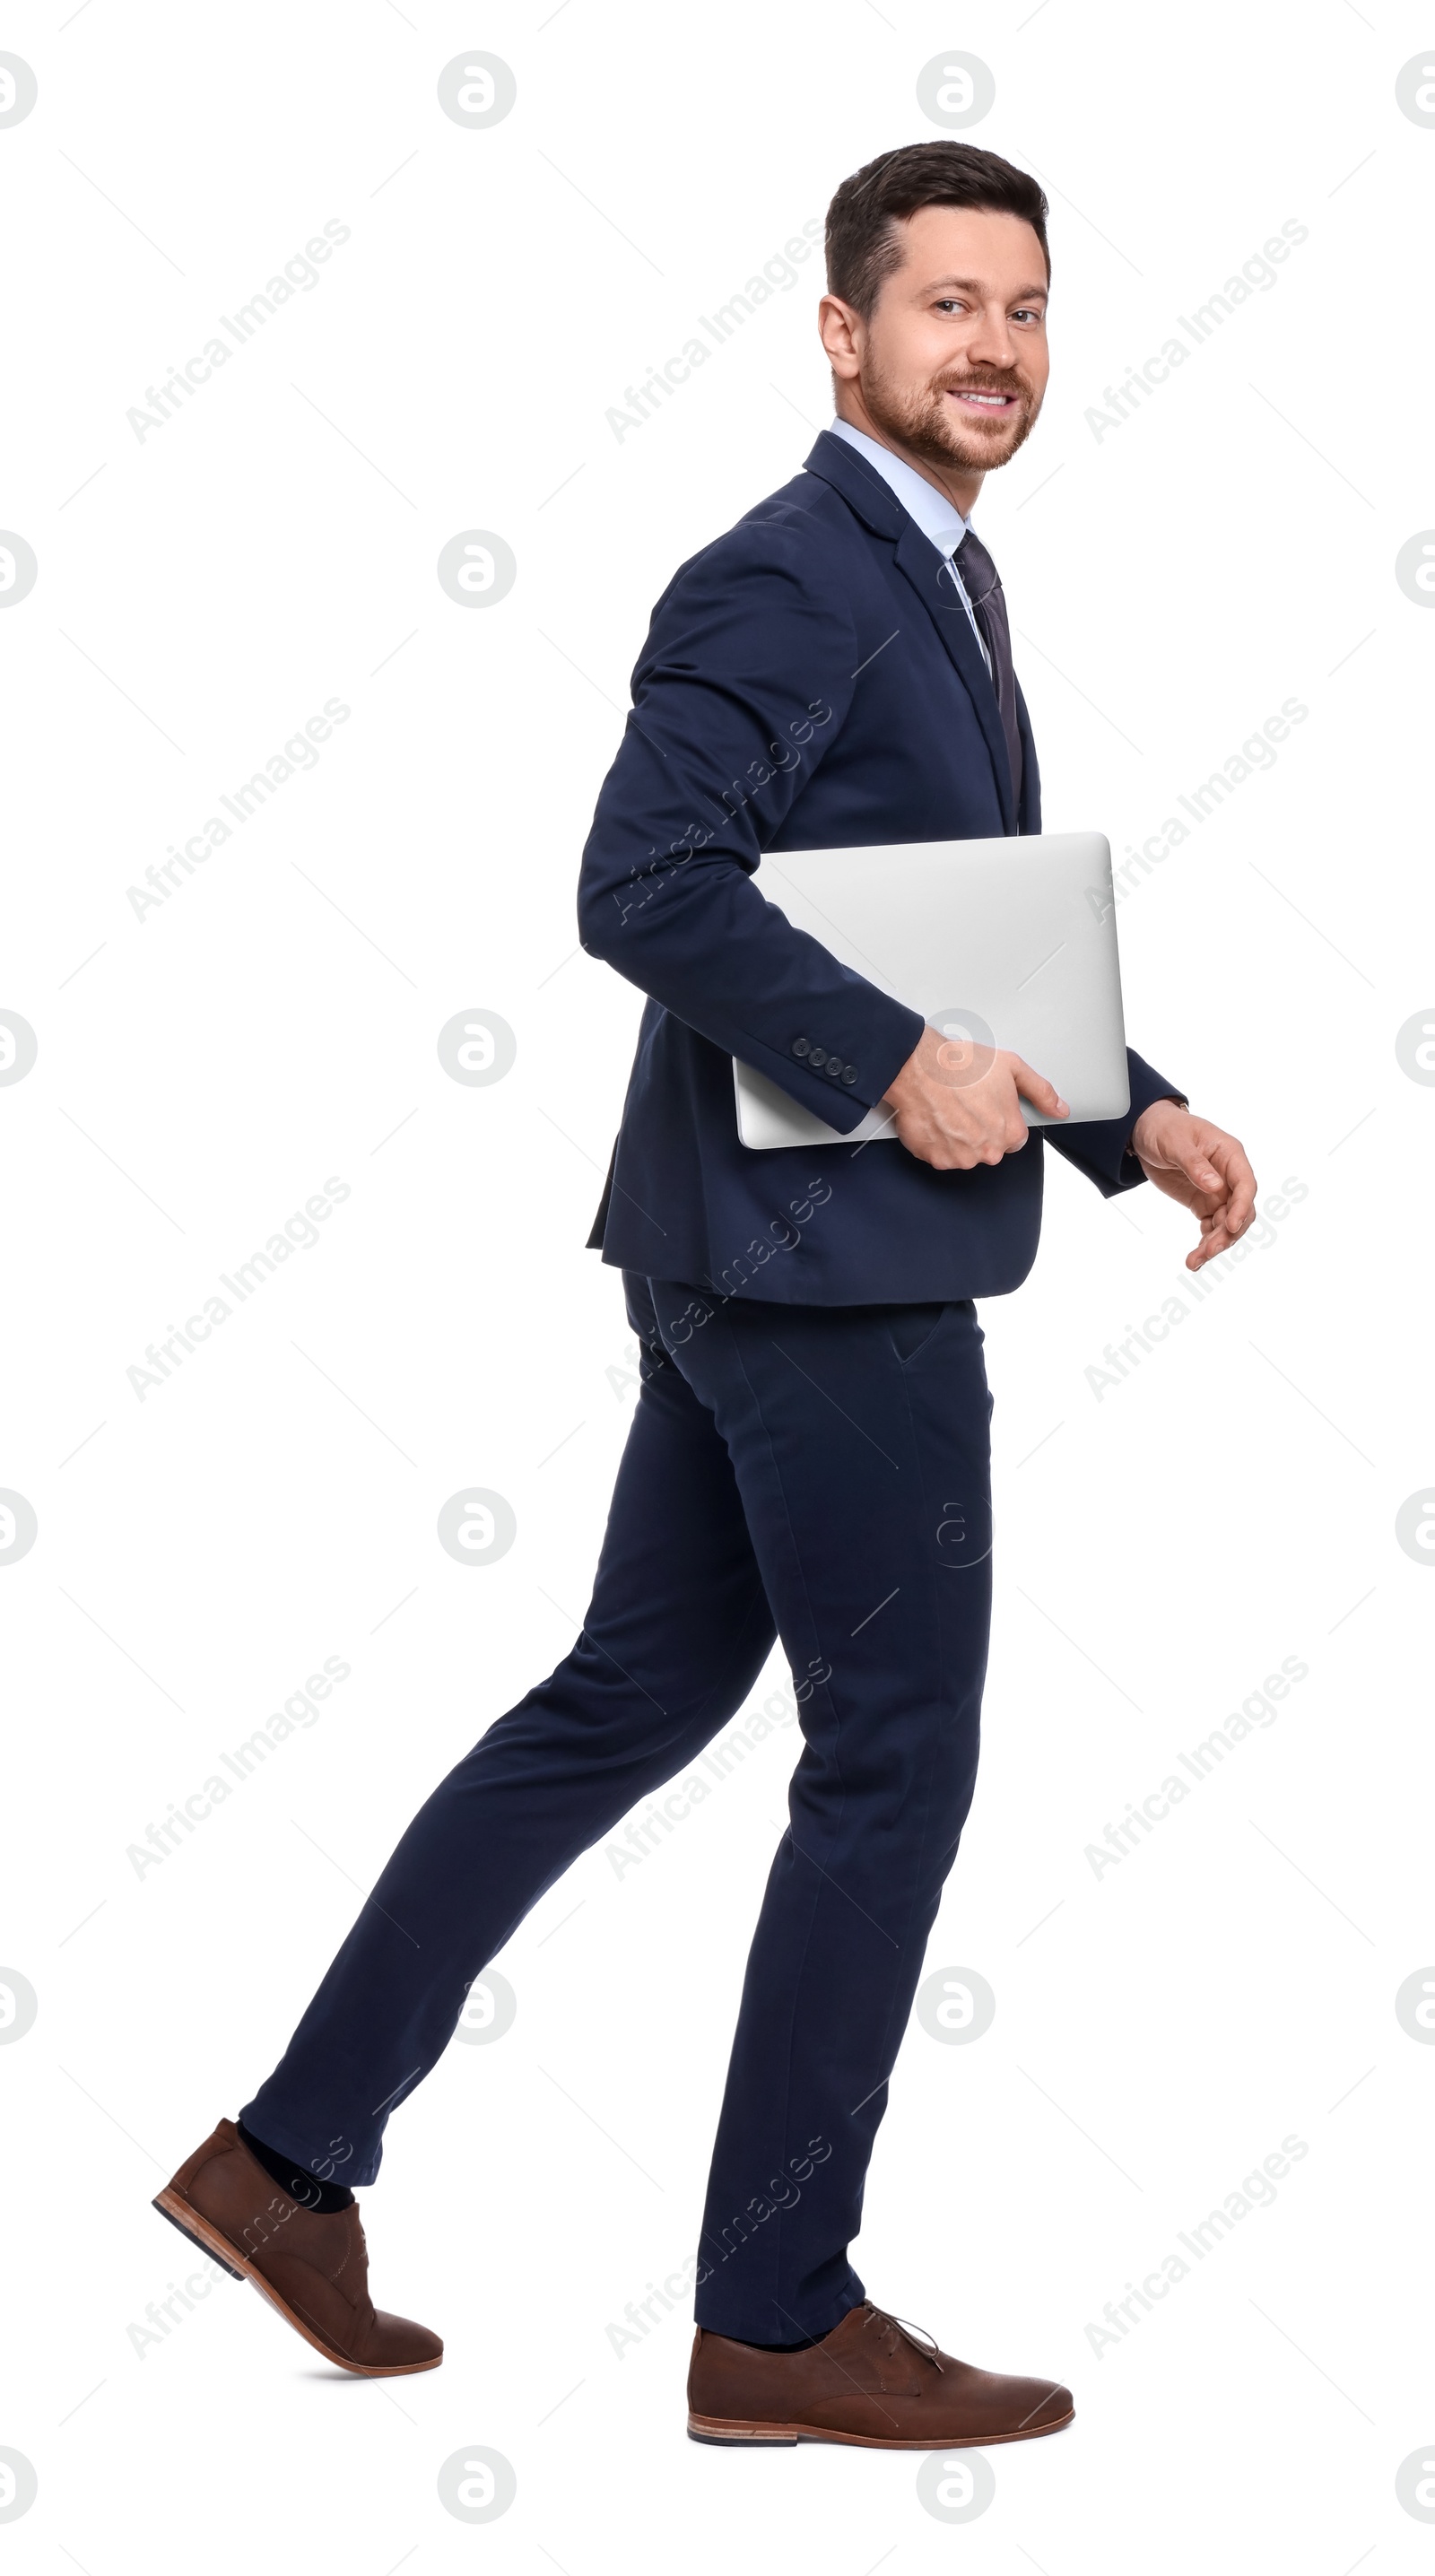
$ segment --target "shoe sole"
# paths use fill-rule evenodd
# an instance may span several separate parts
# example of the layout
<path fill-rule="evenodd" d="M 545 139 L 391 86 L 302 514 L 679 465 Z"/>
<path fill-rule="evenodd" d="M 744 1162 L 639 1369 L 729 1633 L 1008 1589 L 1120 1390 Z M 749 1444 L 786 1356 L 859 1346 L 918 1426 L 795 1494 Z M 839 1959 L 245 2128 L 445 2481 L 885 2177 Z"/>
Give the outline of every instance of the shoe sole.
<path fill-rule="evenodd" d="M 715 2445 L 755 2447 L 795 2446 L 804 2441 L 900 2451 L 943 2451 L 966 2447 L 988 2448 L 999 2444 L 1045 2436 L 1064 2428 L 1074 2420 L 1074 2406 L 1062 2417 L 1011 2432 L 957 2435 L 938 2441 L 930 2439 L 902 2440 L 824 2429 L 793 2423 L 728 2421 L 689 2413 L 687 2429 L 690 2440 Z"/>
<path fill-rule="evenodd" d="M 296 2332 L 331 2363 L 352 2374 L 367 2377 L 409 2375 L 439 2367 L 444 2355 L 405 2364 L 367 2365 L 357 2362 L 324 2340 L 300 2314 L 290 2307 L 258 2270 L 218 2229 L 169 2185 L 154 2200 L 152 2206 L 197 2247 L 220 2264 L 234 2279 L 250 2282 Z"/>

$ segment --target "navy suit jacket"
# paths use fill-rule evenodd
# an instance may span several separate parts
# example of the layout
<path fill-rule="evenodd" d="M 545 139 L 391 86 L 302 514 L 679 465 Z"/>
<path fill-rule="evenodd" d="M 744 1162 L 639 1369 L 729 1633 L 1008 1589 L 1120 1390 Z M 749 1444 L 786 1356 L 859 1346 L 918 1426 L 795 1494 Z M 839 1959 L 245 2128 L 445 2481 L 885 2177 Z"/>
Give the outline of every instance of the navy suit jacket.
<path fill-rule="evenodd" d="M 1024 777 L 1018 814 L 994 688 L 942 556 L 859 452 L 824 431 L 800 474 L 682 566 L 657 604 L 632 683 L 634 704 L 584 851 L 578 899 L 581 943 L 649 995 L 605 1195 L 590 1240 L 610 1263 L 648 1275 L 780 1303 L 926 1302 L 1005 1293 L 1027 1275 L 1039 1237 L 1045 1140 L 1110 1196 L 1143 1177 L 1125 1147 L 1141 1110 L 1178 1089 L 1130 1053 L 1130 1111 L 1116 1121 L 1040 1129 L 996 1165 L 939 1173 L 894 1141 L 757 1151 L 737 1134 L 731 1057 L 741 1058 L 846 1135 L 880 1099 L 919 1041 L 924 1022 L 787 921 L 750 880 L 761 853 L 1039 831 L 1039 775 L 1025 703 L 1019 705 Z"/>

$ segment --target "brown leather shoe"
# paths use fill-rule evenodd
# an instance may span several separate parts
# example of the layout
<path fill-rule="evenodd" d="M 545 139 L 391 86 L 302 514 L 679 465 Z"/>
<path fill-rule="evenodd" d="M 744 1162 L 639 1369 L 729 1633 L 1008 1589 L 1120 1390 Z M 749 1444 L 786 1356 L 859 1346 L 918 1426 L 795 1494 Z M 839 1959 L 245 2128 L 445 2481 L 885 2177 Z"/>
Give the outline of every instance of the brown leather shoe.
<path fill-rule="evenodd" d="M 934 2450 L 1020 2440 L 1052 2432 L 1074 2419 L 1071 2392 L 1054 2382 L 984 2372 L 949 2356 L 893 2316 L 864 2301 L 819 2343 L 797 2352 L 769 2351 L 697 2329 L 688 2384 L 690 2437 L 705 2442 L 772 2444 L 823 2441 L 893 2449 Z"/>
<path fill-rule="evenodd" d="M 230 2120 L 223 2118 L 152 2204 L 184 2234 L 239 2279 L 248 2279 L 315 2349 L 343 2369 L 364 2376 L 411 2374 L 438 2366 L 443 2356 L 442 2339 L 420 2325 L 374 2309 L 367 2290 L 367 2251 L 358 2206 L 323 2215 L 307 2210 L 283 2192 L 253 2157 Z"/>

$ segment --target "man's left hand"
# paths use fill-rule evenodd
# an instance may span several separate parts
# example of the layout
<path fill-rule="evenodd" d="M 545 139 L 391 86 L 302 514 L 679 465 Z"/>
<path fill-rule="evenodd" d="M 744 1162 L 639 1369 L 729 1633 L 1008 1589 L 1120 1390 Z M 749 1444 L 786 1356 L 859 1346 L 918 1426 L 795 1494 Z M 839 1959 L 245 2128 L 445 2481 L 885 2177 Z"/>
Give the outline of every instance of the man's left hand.
<path fill-rule="evenodd" d="M 1248 1227 L 1254 1210 L 1256 1179 L 1241 1143 L 1210 1121 L 1193 1115 L 1172 1100 L 1161 1100 L 1141 1112 L 1128 1145 L 1153 1185 L 1199 1215 L 1202 1239 L 1186 1259 L 1185 1267 L 1192 1273 L 1233 1245 Z"/>

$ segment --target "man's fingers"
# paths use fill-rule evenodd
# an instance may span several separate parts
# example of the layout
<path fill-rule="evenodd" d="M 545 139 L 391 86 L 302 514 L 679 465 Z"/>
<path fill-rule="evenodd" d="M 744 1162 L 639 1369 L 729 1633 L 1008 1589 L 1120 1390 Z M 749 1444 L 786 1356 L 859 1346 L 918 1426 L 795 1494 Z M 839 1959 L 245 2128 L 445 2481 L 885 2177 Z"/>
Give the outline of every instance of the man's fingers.
<path fill-rule="evenodd" d="M 1198 1125 L 1193 1136 L 1189 1119 L 1184 1134 L 1166 1135 L 1143 1160 L 1150 1176 L 1173 1197 L 1183 1198 L 1198 1218 L 1202 1240 L 1186 1258 L 1185 1267 L 1192 1273 L 1233 1247 L 1245 1233 L 1255 1209 L 1256 1178 L 1240 1142 L 1219 1129 L 1206 1128 L 1204 1140 Z"/>
<path fill-rule="evenodd" d="M 1185 1267 L 1190 1271 L 1195 1272 L 1231 1247 L 1222 1229 L 1220 1233 L 1205 1237 L 1194 1251 L 1187 1256 Z"/>
<path fill-rule="evenodd" d="M 1181 1167 L 1194 1186 L 1206 1193 L 1225 1193 L 1227 1186 L 1225 1178 L 1203 1148 L 1194 1147 L 1182 1158 Z"/>
<path fill-rule="evenodd" d="M 1227 1225 L 1234 1232 L 1243 1231 L 1254 1211 L 1256 1180 L 1253 1170 L 1240 1147 L 1232 1140 L 1221 1157 L 1226 1168 L 1230 1194 L 1230 1202 L 1226 1218 Z"/>
<path fill-rule="evenodd" d="M 1232 1243 L 1222 1219 L 1203 1219 L 1201 1240 L 1186 1260 L 1186 1267 L 1194 1271 L 1229 1248 Z"/>
<path fill-rule="evenodd" d="M 1206 1153 L 1197 1147 L 1187 1167 L 1189 1177 L 1204 1191 L 1210 1192 L 1212 1183 L 1201 1177 L 1202 1169 L 1215 1174 L 1216 1213 L 1230 1244 L 1244 1232 L 1254 1211 L 1256 1182 L 1252 1168 L 1235 1139 L 1221 1136 Z"/>
<path fill-rule="evenodd" d="M 1231 1248 L 1239 1239 L 1244 1229 L 1244 1221 L 1238 1219 L 1233 1206 L 1201 1218 L 1202 1237 L 1193 1255 L 1188 1256 L 1186 1266 L 1190 1269 L 1196 1269 Z"/>
<path fill-rule="evenodd" d="M 1221 1169 L 1225 1158 L 1219 1144 L 1210 1149 L 1193 1143 L 1173 1157 L 1174 1164 L 1194 1189 L 1227 1203 L 1232 1195 L 1235 1175 Z"/>
<path fill-rule="evenodd" d="M 1011 1071 L 1020 1095 L 1047 1116 L 1065 1116 L 1069 1114 L 1068 1106 L 1054 1086 L 1017 1055 L 1011 1054 L 1008 1059 Z"/>

